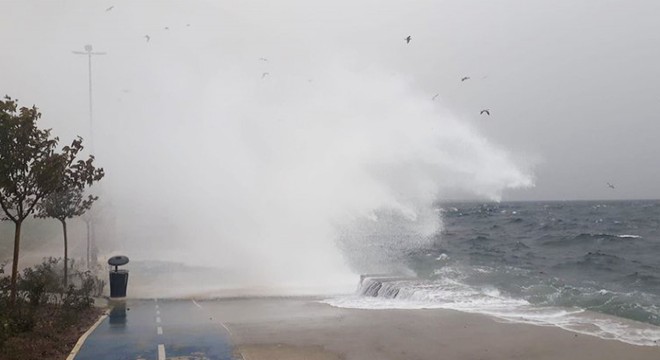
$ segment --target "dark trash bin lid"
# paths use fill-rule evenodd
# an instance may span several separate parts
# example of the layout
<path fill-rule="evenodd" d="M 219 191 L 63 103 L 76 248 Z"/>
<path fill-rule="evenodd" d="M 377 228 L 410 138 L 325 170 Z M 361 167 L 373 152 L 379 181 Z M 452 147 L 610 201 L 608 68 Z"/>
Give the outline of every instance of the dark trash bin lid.
<path fill-rule="evenodd" d="M 108 260 L 108 264 L 112 266 L 119 266 L 127 264 L 129 261 L 128 257 L 124 256 L 113 256 Z"/>

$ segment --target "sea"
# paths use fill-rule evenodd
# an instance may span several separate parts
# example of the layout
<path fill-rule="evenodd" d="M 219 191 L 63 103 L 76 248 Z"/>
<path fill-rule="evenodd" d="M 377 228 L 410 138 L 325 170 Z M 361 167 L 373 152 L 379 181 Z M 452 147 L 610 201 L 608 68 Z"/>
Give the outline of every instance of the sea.
<path fill-rule="evenodd" d="M 398 273 L 363 274 L 355 294 L 330 298 L 323 301 L 333 306 L 368 309 L 418 309 L 439 308 L 491 315 L 500 321 L 560 327 L 574 332 L 646 346 L 660 346 L 660 201 L 581 201 L 470 203 L 441 203 L 437 209 L 443 225 L 429 246 L 406 251 L 402 259 L 411 272 Z"/>

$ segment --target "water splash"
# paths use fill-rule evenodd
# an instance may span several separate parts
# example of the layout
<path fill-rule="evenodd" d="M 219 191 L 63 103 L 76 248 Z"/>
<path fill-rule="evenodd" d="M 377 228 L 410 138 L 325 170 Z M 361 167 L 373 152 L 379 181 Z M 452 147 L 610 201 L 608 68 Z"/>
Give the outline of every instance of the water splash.
<path fill-rule="evenodd" d="M 237 277 L 231 282 L 244 286 L 276 286 L 280 288 L 319 286 L 319 281 L 327 291 L 354 288 L 354 271 L 361 271 L 389 256 L 369 257 L 362 263 L 354 261 L 355 255 L 376 243 L 396 244 L 390 254 L 425 245 L 440 226 L 439 216 L 432 205 L 435 200 L 456 190 L 498 200 L 505 189 L 532 186 L 531 176 L 520 170 L 505 150 L 489 142 L 477 131 L 416 91 L 412 83 L 381 68 L 354 71 L 345 66 L 329 63 L 311 83 L 292 72 L 249 81 L 249 66 L 224 71 L 209 80 L 200 105 L 179 122 L 158 122 L 157 133 L 175 137 L 175 142 L 156 136 L 141 159 L 124 159 L 123 167 L 141 168 L 135 162 L 151 165 L 132 180 L 132 188 L 116 188 L 117 225 L 126 240 L 121 246 L 139 257 L 165 259 L 226 269 Z M 150 214 L 139 221 L 127 214 L 142 212 Z M 136 132 L 153 130 L 148 123 Z"/>

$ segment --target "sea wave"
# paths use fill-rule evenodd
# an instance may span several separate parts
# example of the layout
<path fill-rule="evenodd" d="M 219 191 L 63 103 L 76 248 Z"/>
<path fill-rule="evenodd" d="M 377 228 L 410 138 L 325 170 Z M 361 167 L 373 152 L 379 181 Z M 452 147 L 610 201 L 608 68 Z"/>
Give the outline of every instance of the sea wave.
<path fill-rule="evenodd" d="M 573 332 L 595 336 L 604 339 L 611 339 L 637 345 L 650 346 L 657 346 L 660 339 L 660 327 L 654 325 L 587 310 L 577 306 L 549 306 L 530 303 L 529 301 L 511 296 L 492 286 L 484 286 L 480 287 L 467 285 L 455 276 L 449 276 L 431 280 L 406 278 L 393 276 L 371 276 L 363 278 L 355 295 L 334 297 L 321 301 L 335 307 L 366 309 L 447 309 L 489 315 L 505 321 L 545 326 L 556 326 Z M 609 290 L 601 289 L 595 294 L 614 296 Z M 456 273 L 455 269 L 449 269 L 445 274 Z"/>
<path fill-rule="evenodd" d="M 621 234 L 623 235 L 619 235 L 616 237 L 623 238 L 642 238 L 642 236 L 637 235 L 625 234 Z"/>

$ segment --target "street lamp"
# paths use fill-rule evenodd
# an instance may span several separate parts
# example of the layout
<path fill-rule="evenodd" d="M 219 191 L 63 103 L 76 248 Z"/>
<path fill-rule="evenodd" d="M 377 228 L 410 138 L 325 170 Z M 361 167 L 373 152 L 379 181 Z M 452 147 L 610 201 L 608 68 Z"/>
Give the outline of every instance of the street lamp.
<path fill-rule="evenodd" d="M 89 111 L 90 133 L 90 147 L 93 153 L 94 148 L 93 133 L 93 111 L 92 88 L 92 56 L 97 55 L 106 55 L 106 52 L 93 52 L 92 45 L 84 45 L 84 52 L 78 51 L 72 51 L 72 53 L 79 55 L 88 55 L 88 68 L 89 72 L 88 76 L 89 82 Z"/>
<path fill-rule="evenodd" d="M 88 64 L 89 96 L 89 103 L 90 147 L 91 153 L 94 154 L 93 123 L 93 108 L 92 85 L 92 56 L 99 55 L 106 55 L 106 52 L 93 52 L 93 47 L 89 44 L 84 46 L 84 52 L 78 51 L 72 51 L 72 53 L 79 55 L 88 55 Z M 92 215 L 87 222 L 87 249 L 86 260 L 88 268 L 90 267 L 90 262 L 91 258 L 95 258 L 96 248 L 94 238 L 95 240 L 94 231 L 94 219 Z M 97 263 L 95 259 L 93 263 Z"/>

